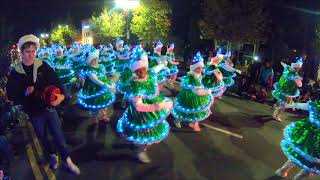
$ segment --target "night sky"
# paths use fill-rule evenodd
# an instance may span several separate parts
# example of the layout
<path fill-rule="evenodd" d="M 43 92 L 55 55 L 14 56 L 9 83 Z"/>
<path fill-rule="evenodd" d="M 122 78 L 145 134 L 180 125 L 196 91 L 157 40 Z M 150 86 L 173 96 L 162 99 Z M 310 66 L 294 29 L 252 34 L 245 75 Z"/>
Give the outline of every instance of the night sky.
<path fill-rule="evenodd" d="M 38 35 L 44 31 L 49 31 L 52 25 L 61 23 L 62 24 L 66 21 L 67 17 L 70 17 L 75 25 L 79 28 L 82 20 L 90 17 L 92 13 L 100 10 L 105 6 L 113 6 L 114 0 L 51 0 L 2 0 L 0 10 L 0 21 L 4 17 L 9 25 L 12 25 L 14 29 L 12 35 L 15 39 L 27 33 L 34 33 Z M 272 10 L 271 10 L 273 23 L 277 26 L 286 26 L 284 29 L 299 33 L 300 29 L 293 29 L 289 26 L 298 27 L 297 23 L 303 23 L 319 19 L 320 20 L 319 10 L 320 4 L 320 0 L 269 0 Z M 192 23 L 198 15 L 197 4 L 199 4 L 201 0 L 168 0 L 172 8 L 173 13 L 172 16 L 172 29 L 173 35 L 179 35 L 181 39 L 186 39 L 188 27 L 190 32 L 195 24 Z M 286 6 L 291 7 L 291 6 L 311 10 L 306 12 L 285 8 Z M 288 40 L 292 39 L 296 33 L 289 35 Z M 315 11 L 315 15 L 311 13 Z M 273 8 L 275 7 L 282 7 L 280 8 Z"/>
<path fill-rule="evenodd" d="M 10 24 L 14 25 L 14 33 L 18 36 L 28 33 L 36 33 L 36 31 L 45 30 L 51 30 L 51 23 L 64 23 L 64 22 L 68 16 L 72 19 L 74 25 L 80 27 L 82 20 L 91 16 L 94 11 L 99 11 L 106 5 L 114 3 L 112 0 L 57 0 L 53 1 L 43 0 L 13 0 L 9 1 L 5 0 L 7 1 L 2 5 L 0 10 L 1 14 L 1 17 L 5 17 Z"/>

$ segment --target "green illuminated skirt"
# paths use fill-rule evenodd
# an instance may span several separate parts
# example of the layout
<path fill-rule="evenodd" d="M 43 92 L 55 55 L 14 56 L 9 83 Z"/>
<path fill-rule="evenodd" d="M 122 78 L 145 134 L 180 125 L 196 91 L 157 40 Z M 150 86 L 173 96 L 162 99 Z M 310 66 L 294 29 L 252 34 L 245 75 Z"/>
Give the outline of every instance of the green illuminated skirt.
<path fill-rule="evenodd" d="M 72 68 L 76 73 L 79 72 L 87 66 L 86 62 L 84 61 L 73 61 L 72 64 Z"/>
<path fill-rule="evenodd" d="M 114 73 L 114 62 L 112 61 L 101 61 L 101 64 L 105 67 L 106 73 L 106 74 L 110 74 Z"/>
<path fill-rule="evenodd" d="M 289 84 L 280 86 L 280 85 L 278 82 L 274 84 L 274 90 L 272 92 L 273 97 L 277 99 L 280 103 L 285 103 L 287 98 L 288 97 L 295 98 L 293 97 L 297 97 L 301 94 L 300 93 L 298 89 L 295 85 Z"/>
<path fill-rule="evenodd" d="M 128 60 L 122 60 L 116 59 L 115 62 L 115 69 L 117 73 L 123 73 L 124 69 L 130 65 L 130 59 Z"/>
<path fill-rule="evenodd" d="M 76 80 L 75 74 L 73 70 L 69 69 L 55 69 L 55 71 L 58 77 L 61 84 L 63 85 L 67 85 L 75 82 Z"/>
<path fill-rule="evenodd" d="M 211 113 L 210 108 L 213 102 L 213 98 L 211 94 L 210 95 L 200 96 L 195 93 L 190 89 L 183 89 L 178 95 L 175 100 L 174 108 L 173 109 L 172 113 L 175 118 L 183 121 L 192 122 L 202 121 L 203 120 L 210 116 Z"/>
<path fill-rule="evenodd" d="M 223 80 L 219 81 L 217 79 L 215 75 L 213 74 L 209 75 L 204 75 L 204 77 L 202 79 L 202 83 L 205 88 L 209 89 L 213 92 L 213 96 L 216 97 L 217 97 L 223 94 L 223 93 L 225 89 L 225 84 Z"/>
<path fill-rule="evenodd" d="M 303 119 L 298 121 L 287 126 L 284 131 L 284 139 L 281 143 L 281 147 L 290 160 L 294 161 L 296 164 L 302 168 L 317 174 L 320 174 L 320 164 L 313 161 L 320 158 L 320 128 L 313 124 L 307 119 Z"/>
<path fill-rule="evenodd" d="M 83 89 L 80 90 L 79 95 L 79 102 L 84 108 L 91 109 L 103 109 L 111 105 L 115 100 L 115 94 L 107 88 L 103 88 L 100 86 L 94 83 L 88 78 L 85 80 L 85 84 L 83 88 Z M 98 79 L 102 81 L 106 84 L 111 84 L 110 80 L 108 78 L 104 77 Z"/>
<path fill-rule="evenodd" d="M 162 140 L 168 136 L 169 132 L 169 124 L 165 121 L 170 112 L 169 110 L 164 110 L 152 112 L 141 112 L 137 111 L 133 105 L 129 105 L 129 106 L 126 110 L 122 116 L 118 121 L 117 126 L 117 131 L 122 135 L 129 141 L 136 144 L 150 144 L 162 141 Z M 152 104 L 161 102 L 161 101 L 165 100 L 163 96 L 159 96 L 151 100 L 144 100 L 144 103 L 148 104 Z"/>
<path fill-rule="evenodd" d="M 122 94 L 127 94 L 127 93 L 130 88 L 130 78 L 131 78 L 133 74 L 131 70 L 129 68 L 125 68 L 123 72 L 124 73 L 121 73 L 119 80 L 117 82 L 117 87 L 116 87 L 118 92 Z"/>

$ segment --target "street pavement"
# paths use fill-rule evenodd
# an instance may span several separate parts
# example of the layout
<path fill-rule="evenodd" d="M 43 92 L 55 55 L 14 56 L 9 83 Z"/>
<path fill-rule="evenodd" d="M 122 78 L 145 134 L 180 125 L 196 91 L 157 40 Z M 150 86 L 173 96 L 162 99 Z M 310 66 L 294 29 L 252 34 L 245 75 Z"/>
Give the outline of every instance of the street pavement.
<path fill-rule="evenodd" d="M 100 123 L 95 127 L 93 118 L 94 112 L 83 111 L 76 105 L 66 109 L 62 121 L 67 142 L 71 150 L 73 161 L 78 164 L 81 170 L 81 176 L 74 176 L 65 171 L 62 166 L 56 171 L 50 170 L 43 159 L 40 147 L 30 125 L 27 124 L 20 135 L 24 140 L 24 144 L 19 146 L 17 156 L 11 168 L 11 175 L 14 180 L 44 179 L 73 180 L 129 180 L 133 179 L 146 180 L 239 180 L 271 180 L 282 179 L 273 175 L 274 171 L 286 161 L 286 157 L 282 152 L 279 144 L 281 140 L 283 128 L 291 122 L 298 119 L 297 113 L 287 113 L 283 122 L 278 122 L 272 119 L 272 106 L 242 99 L 231 94 L 223 96 L 221 100 L 217 99 L 212 108 L 213 113 L 203 124 L 201 132 L 194 132 L 185 123 L 181 129 L 173 127 L 172 116 L 167 119 L 172 126 L 170 136 L 158 144 L 154 144 L 147 152 L 153 162 L 149 164 L 141 164 L 133 156 L 132 146 L 119 137 L 115 130 L 115 125 L 123 110 L 119 100 L 110 110 L 112 117 L 110 123 Z M 298 172 L 298 168 L 294 168 L 287 179 L 291 179 Z M 315 180 L 320 178 L 314 175 L 308 180 Z M 165 90 L 164 94 L 172 95 L 170 91 Z"/>

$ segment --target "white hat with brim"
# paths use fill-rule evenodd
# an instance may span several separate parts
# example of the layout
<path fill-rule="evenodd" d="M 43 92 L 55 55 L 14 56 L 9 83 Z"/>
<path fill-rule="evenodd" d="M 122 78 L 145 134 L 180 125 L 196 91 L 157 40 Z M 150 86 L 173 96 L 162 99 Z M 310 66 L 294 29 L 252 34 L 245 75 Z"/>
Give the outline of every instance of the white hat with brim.
<path fill-rule="evenodd" d="M 26 43 L 28 42 L 32 42 L 36 44 L 36 48 L 38 49 L 40 47 L 39 38 L 38 39 L 35 35 L 31 34 L 28 34 L 30 35 L 26 35 L 20 38 L 17 45 L 18 45 L 18 47 L 21 51 L 22 46 Z"/>
<path fill-rule="evenodd" d="M 190 65 L 190 68 L 193 72 L 196 68 L 200 67 L 204 67 L 204 65 L 203 61 L 198 61 L 197 63 Z"/>
<path fill-rule="evenodd" d="M 99 58 L 99 52 L 100 54 L 99 50 L 94 50 L 93 52 L 89 52 L 89 54 L 87 58 L 87 62 L 88 64 L 91 63 L 92 60 Z"/>
<path fill-rule="evenodd" d="M 140 60 L 136 60 L 131 63 L 130 66 L 130 70 L 133 72 L 137 70 L 146 67 L 144 68 L 148 68 L 148 58 L 147 54 L 143 54 L 142 56 L 141 54 Z"/>

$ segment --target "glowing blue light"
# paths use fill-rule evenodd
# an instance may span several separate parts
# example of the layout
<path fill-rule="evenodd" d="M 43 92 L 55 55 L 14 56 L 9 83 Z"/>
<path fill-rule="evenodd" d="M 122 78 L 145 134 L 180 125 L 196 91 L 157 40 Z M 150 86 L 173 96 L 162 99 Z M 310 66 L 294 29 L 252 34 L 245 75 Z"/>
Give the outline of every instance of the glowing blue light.
<path fill-rule="evenodd" d="M 116 86 L 117 93 L 118 92 L 121 94 L 126 95 L 127 93 L 127 92 L 122 90 L 122 87 L 126 87 L 130 85 L 130 83 L 123 83 L 122 81 L 118 80 Z"/>
<path fill-rule="evenodd" d="M 299 78 L 301 78 L 301 76 L 297 75 L 289 75 L 290 71 L 291 72 L 290 68 L 292 67 L 288 66 L 285 66 L 283 73 L 284 78 L 288 79 L 289 80 L 295 80 Z"/>
<path fill-rule="evenodd" d="M 181 79 L 181 83 L 180 84 L 183 89 L 204 89 L 204 86 L 202 85 L 196 86 L 192 85 L 188 85 L 185 81 L 186 81 L 187 76 L 185 76 Z M 199 79 L 200 83 L 202 80 L 201 76 Z"/>
<path fill-rule="evenodd" d="M 290 160 L 294 161 L 295 164 L 304 169 L 312 173 L 316 174 L 320 174 L 320 171 L 316 169 L 307 167 L 306 165 L 302 164 L 300 160 L 297 159 L 287 152 L 287 150 L 285 146 L 286 145 L 284 141 L 282 141 L 281 144 L 281 146 L 285 154 Z"/>
<path fill-rule="evenodd" d="M 167 73 L 166 76 L 171 76 L 177 74 L 178 74 L 179 70 L 176 66 L 173 68 L 169 70 L 171 71 Z"/>
<path fill-rule="evenodd" d="M 136 139 L 132 136 L 128 136 L 125 134 L 124 133 L 124 129 L 123 125 L 127 124 L 126 123 L 125 119 L 122 118 L 118 120 L 117 127 L 117 131 L 125 138 L 129 141 L 130 141 L 136 144 L 150 144 L 158 142 L 162 140 L 168 136 L 169 132 L 169 124 L 165 121 L 161 122 L 164 124 L 164 130 L 158 138 L 152 137 L 145 137 L 144 139 L 138 138 Z"/>
<path fill-rule="evenodd" d="M 204 89 L 207 90 L 211 90 L 212 92 L 216 92 L 221 90 L 225 88 L 226 85 L 225 85 L 224 81 L 220 81 L 218 85 L 217 86 L 209 87 L 205 87 L 204 85 Z"/>
<path fill-rule="evenodd" d="M 201 112 L 211 107 L 211 106 L 213 102 L 213 98 L 211 94 L 209 95 L 208 96 L 209 100 L 208 103 L 201 107 L 194 108 L 192 109 L 186 108 L 180 105 L 179 101 L 178 100 L 178 99 L 175 100 L 174 109 L 175 109 L 181 112 L 186 114 L 197 113 Z"/>
<path fill-rule="evenodd" d="M 295 126 L 295 123 L 292 123 L 286 127 L 284 131 L 284 139 L 285 137 L 284 143 L 288 144 L 290 147 L 294 148 L 294 149 L 298 154 L 302 156 L 307 160 L 310 162 L 316 163 L 320 161 L 320 159 L 315 157 L 313 157 L 306 153 L 304 151 L 299 148 L 292 142 L 295 142 L 291 139 L 290 134 L 292 130 Z"/>
<path fill-rule="evenodd" d="M 196 122 L 204 120 L 210 116 L 211 114 L 211 113 L 210 109 L 206 109 L 204 112 L 207 114 L 203 117 L 193 118 L 189 118 L 178 115 L 175 111 L 175 109 L 173 109 L 172 112 L 171 112 L 174 117 L 179 120 L 190 122 Z"/>
<path fill-rule="evenodd" d="M 142 97 L 144 99 L 152 99 L 159 95 L 159 90 L 158 86 L 156 82 L 156 76 L 150 76 L 152 81 L 153 81 L 153 90 L 152 94 L 148 93 L 148 90 L 146 89 L 142 89 L 137 93 L 129 92 L 128 91 L 125 95 L 127 99 L 133 98 L 136 97 Z"/>
<path fill-rule="evenodd" d="M 234 85 L 235 81 L 231 78 L 223 78 L 223 79 L 225 83 L 226 88 L 227 87 L 232 87 L 230 86 Z M 226 82 L 227 82 L 227 83 L 226 84 Z"/>
<path fill-rule="evenodd" d="M 220 96 L 225 92 L 226 88 L 225 86 L 224 88 L 215 92 L 212 92 L 212 96 L 215 97 L 219 97 Z"/>
<path fill-rule="evenodd" d="M 95 74 L 98 78 L 102 78 L 105 77 L 105 71 L 101 72 L 94 71 L 90 70 L 80 70 L 80 77 L 82 77 L 83 78 L 92 74 Z"/>
<path fill-rule="evenodd" d="M 82 99 L 80 97 L 79 100 L 79 104 L 88 109 L 102 109 L 107 107 L 114 103 L 114 102 L 116 98 L 115 94 L 111 92 L 110 92 L 111 94 L 111 98 L 107 103 L 99 105 L 91 105 L 84 103 Z"/>
<path fill-rule="evenodd" d="M 74 75 L 75 72 L 72 70 L 71 69 L 70 73 L 65 75 L 59 76 L 60 79 L 73 75 Z"/>
<path fill-rule="evenodd" d="M 273 85 L 274 89 L 272 92 L 272 94 L 278 101 L 279 102 L 282 104 L 286 104 L 286 100 L 284 100 L 280 98 L 275 95 L 279 90 L 279 84 L 278 82 Z M 284 97 L 290 97 L 292 98 L 300 96 L 300 91 L 297 89 L 295 93 L 296 94 L 291 95 L 284 92 L 281 92 L 281 95 Z"/>
<path fill-rule="evenodd" d="M 126 109 L 126 110 L 122 116 L 121 119 L 122 119 L 126 122 L 126 126 L 129 127 L 134 130 L 137 131 L 149 129 L 151 129 L 155 127 L 164 121 L 170 113 L 170 110 L 166 110 L 166 113 L 162 113 L 160 117 L 156 120 L 153 120 L 155 121 L 149 124 L 137 125 L 133 123 L 132 124 L 128 118 L 128 109 Z"/>
<path fill-rule="evenodd" d="M 193 59 L 193 63 L 194 63 L 198 62 L 203 61 L 203 58 L 200 52 L 197 52 Z"/>
<path fill-rule="evenodd" d="M 88 99 L 96 97 L 106 93 L 110 91 L 108 88 L 103 88 L 102 90 L 97 93 L 90 95 L 84 95 L 83 90 L 81 89 L 78 96 L 80 97 L 78 98 L 84 99 Z"/>

